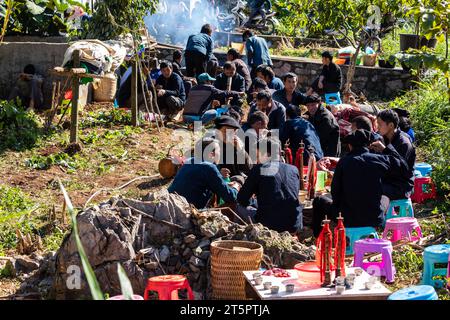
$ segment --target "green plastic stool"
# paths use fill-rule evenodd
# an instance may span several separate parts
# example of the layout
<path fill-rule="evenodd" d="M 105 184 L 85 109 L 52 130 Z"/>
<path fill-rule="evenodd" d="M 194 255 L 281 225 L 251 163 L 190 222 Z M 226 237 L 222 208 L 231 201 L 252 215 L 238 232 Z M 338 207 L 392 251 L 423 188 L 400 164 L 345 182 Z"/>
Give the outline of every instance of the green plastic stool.
<path fill-rule="evenodd" d="M 390 203 L 388 211 L 386 213 L 385 221 L 386 221 L 393 218 L 408 217 L 414 217 L 414 211 L 411 199 L 403 199 L 399 200 L 392 200 Z M 396 212 L 395 208 L 399 208 L 398 212 Z"/>
<path fill-rule="evenodd" d="M 345 228 L 346 235 L 347 239 L 346 240 L 347 246 L 346 251 L 346 255 L 352 255 L 353 253 L 354 243 L 359 240 L 367 238 L 372 238 L 379 239 L 379 237 L 377 231 L 372 227 L 360 227 L 356 228 Z"/>
<path fill-rule="evenodd" d="M 445 244 L 441 245 L 436 245 L 427 247 L 424 251 L 423 258 L 424 263 L 424 267 L 422 277 L 422 285 L 430 285 L 436 288 L 442 288 L 444 284 L 444 281 L 437 279 L 433 281 L 433 277 L 438 276 L 442 276 L 447 277 L 447 272 L 448 262 L 450 251 L 450 244 Z M 441 264 L 441 267 L 436 267 L 435 263 L 436 264 Z"/>

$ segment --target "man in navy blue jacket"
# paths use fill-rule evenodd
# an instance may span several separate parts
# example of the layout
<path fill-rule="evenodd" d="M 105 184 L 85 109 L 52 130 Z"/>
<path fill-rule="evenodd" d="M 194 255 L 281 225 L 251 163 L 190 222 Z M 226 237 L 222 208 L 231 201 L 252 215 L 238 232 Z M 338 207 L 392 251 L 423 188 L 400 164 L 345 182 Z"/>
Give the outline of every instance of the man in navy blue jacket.
<path fill-rule="evenodd" d="M 382 150 L 382 154 L 370 153 L 368 147 L 371 138 L 370 132 L 359 129 L 347 136 L 344 140 L 349 146 L 351 152 L 339 160 L 334 173 L 331 188 L 332 200 L 324 196 L 315 199 L 313 203 L 313 230 L 316 237 L 321 232 L 321 222 L 326 214 L 329 218 L 336 218 L 341 212 L 346 227 L 378 227 L 383 224 L 385 208 L 383 208 L 381 199 L 383 195 L 382 179 L 388 174 L 403 177 L 408 176 L 408 166 L 404 159 L 389 145 Z"/>
<path fill-rule="evenodd" d="M 301 141 L 305 144 L 305 150 L 309 150 L 312 146 L 317 161 L 323 158 L 323 152 L 320 144 L 320 140 L 314 127 L 310 122 L 301 117 L 301 111 L 299 107 L 291 105 L 286 110 L 287 121 L 280 131 L 280 139 L 283 145 L 289 140 L 289 144 L 292 151 L 294 163 L 295 163 L 295 157 Z M 309 160 L 309 152 L 304 152 L 304 164 L 307 165 Z"/>
<path fill-rule="evenodd" d="M 186 98 L 185 90 L 182 78 L 177 74 L 173 72 L 173 68 L 171 63 L 166 61 L 162 61 L 160 65 L 162 75 L 158 77 L 156 81 L 156 85 L 158 101 L 158 104 L 160 111 L 170 117 L 177 114 L 184 106 Z"/>
<path fill-rule="evenodd" d="M 211 59 L 213 50 L 213 41 L 211 37 L 213 31 L 211 25 L 205 24 L 202 28 L 200 33 L 195 35 L 191 35 L 188 39 L 185 51 L 186 72 L 188 77 L 197 77 L 201 74 L 206 72 L 207 66 L 208 61 Z"/>
<path fill-rule="evenodd" d="M 284 89 L 278 90 L 273 93 L 273 99 L 283 104 L 287 109 L 289 105 L 296 105 L 294 106 L 304 105 L 306 101 L 306 96 L 297 89 L 298 81 L 298 77 L 293 73 L 288 73 L 283 76 Z"/>
<path fill-rule="evenodd" d="M 245 83 L 245 79 L 240 75 L 236 71 L 236 65 L 232 62 L 225 62 L 223 69 L 223 73 L 219 74 L 216 78 L 214 85 L 217 89 L 224 91 L 231 92 L 237 96 L 244 95 L 246 90 Z M 244 102 L 240 99 L 232 98 L 231 105 L 240 107 Z M 228 79 L 231 78 L 231 88 L 228 88 Z"/>
<path fill-rule="evenodd" d="M 218 195 L 222 199 L 227 203 L 234 203 L 240 188 L 239 183 L 233 182 L 228 185 L 219 171 L 217 165 L 220 158 L 220 150 L 218 141 L 211 138 L 204 138 L 196 143 L 193 158 L 188 159 L 178 172 L 174 180 L 168 189 L 169 193 L 176 193 L 186 198 L 188 202 L 194 205 L 198 209 L 204 209 L 214 194 Z"/>
<path fill-rule="evenodd" d="M 238 204 L 245 208 L 249 205 L 253 195 L 256 195 L 257 201 L 257 210 L 253 220 L 269 228 L 279 232 L 295 232 L 298 228 L 302 229 L 302 208 L 298 199 L 300 184 L 298 168 L 281 162 L 281 145 L 279 141 L 273 138 L 269 138 L 258 141 L 258 152 L 259 164 L 253 167 L 248 176 L 237 197 Z"/>
<path fill-rule="evenodd" d="M 378 142 L 371 143 L 371 149 L 377 152 L 386 145 L 392 145 L 395 149 L 403 158 L 408 165 L 408 173 L 407 177 L 401 177 L 389 175 L 383 180 L 384 195 L 388 197 L 391 200 L 405 199 L 410 196 L 414 187 L 414 168 L 416 157 L 416 151 L 407 134 L 398 128 L 399 122 L 399 118 L 396 112 L 389 109 L 387 109 L 380 112 L 377 117 L 378 128 L 379 132 L 384 138 L 384 143 Z"/>
<path fill-rule="evenodd" d="M 284 89 L 284 85 L 282 80 L 280 78 L 276 77 L 274 72 L 272 68 L 270 66 L 266 65 L 261 65 L 257 67 L 256 72 L 256 76 L 261 79 L 265 81 L 270 89 L 275 90 L 275 91 Z"/>

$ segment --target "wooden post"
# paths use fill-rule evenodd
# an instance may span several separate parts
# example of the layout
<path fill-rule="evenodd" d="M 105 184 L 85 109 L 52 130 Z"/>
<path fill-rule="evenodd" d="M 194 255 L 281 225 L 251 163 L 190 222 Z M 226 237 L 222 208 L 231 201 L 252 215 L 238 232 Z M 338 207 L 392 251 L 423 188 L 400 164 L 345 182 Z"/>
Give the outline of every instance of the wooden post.
<path fill-rule="evenodd" d="M 137 126 L 139 125 L 138 114 L 138 97 L 137 86 L 138 74 L 139 70 L 138 69 L 137 60 L 136 60 L 132 62 L 131 89 L 131 102 L 132 124 L 133 126 Z"/>
<path fill-rule="evenodd" d="M 72 79 L 72 99 L 71 118 L 70 141 L 71 144 L 78 142 L 78 112 L 79 90 L 79 78 L 74 75 Z M 80 68 L 80 51 L 76 49 L 73 53 L 73 68 Z"/>

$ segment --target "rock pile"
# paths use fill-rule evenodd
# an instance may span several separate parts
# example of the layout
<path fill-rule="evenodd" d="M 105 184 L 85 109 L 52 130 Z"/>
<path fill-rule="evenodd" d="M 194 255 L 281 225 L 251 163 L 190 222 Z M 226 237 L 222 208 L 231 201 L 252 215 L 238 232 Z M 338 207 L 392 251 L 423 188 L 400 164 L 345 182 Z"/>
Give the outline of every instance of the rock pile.
<path fill-rule="evenodd" d="M 210 243 L 216 240 L 246 240 L 261 243 L 264 248 L 264 267 L 273 267 L 292 268 L 296 263 L 314 259 L 314 249 L 300 243 L 288 233 L 279 234 L 260 225 L 239 225 L 230 221 L 226 216 L 215 210 L 199 211 L 190 206 L 183 197 L 163 191 L 146 196 L 142 201 L 113 198 L 108 202 L 80 213 L 77 217 L 80 237 L 89 260 L 104 293 L 111 295 L 120 294 L 120 285 L 117 273 L 117 263 L 122 264 L 132 284 L 135 293 L 142 295 L 145 287 L 147 278 L 165 274 L 181 274 L 186 275 L 197 299 L 210 298 Z M 82 269 L 74 236 L 71 234 L 65 238 L 61 247 L 53 258 L 45 261 L 30 279 L 23 284 L 21 290 L 28 292 L 39 290 L 45 298 L 74 299 L 90 298 L 90 292 L 82 270 L 77 284 L 76 271 Z"/>

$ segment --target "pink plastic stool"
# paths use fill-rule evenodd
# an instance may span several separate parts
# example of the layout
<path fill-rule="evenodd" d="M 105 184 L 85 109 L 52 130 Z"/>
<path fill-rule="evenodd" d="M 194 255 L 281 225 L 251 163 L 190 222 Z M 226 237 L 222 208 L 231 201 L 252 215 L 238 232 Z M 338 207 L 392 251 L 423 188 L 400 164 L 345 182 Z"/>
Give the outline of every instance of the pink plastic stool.
<path fill-rule="evenodd" d="M 367 239 L 359 240 L 355 242 L 354 249 L 354 267 L 359 267 L 364 269 L 368 273 L 373 276 L 381 277 L 382 276 L 386 277 L 386 282 L 390 283 L 394 282 L 395 268 L 393 264 L 392 257 L 392 250 L 393 252 L 392 244 L 389 240 L 379 239 L 371 239 Z M 382 262 L 363 262 L 365 253 L 381 253 L 382 257 Z"/>
<path fill-rule="evenodd" d="M 394 243 L 403 239 L 405 239 L 411 242 L 419 240 L 422 238 L 421 228 L 416 218 L 406 217 L 402 217 L 398 218 L 393 218 L 386 221 L 386 225 L 383 234 L 382 238 L 390 241 Z M 392 231 L 392 236 L 388 238 L 389 231 Z M 417 232 L 417 236 L 413 236 L 413 231 Z"/>

